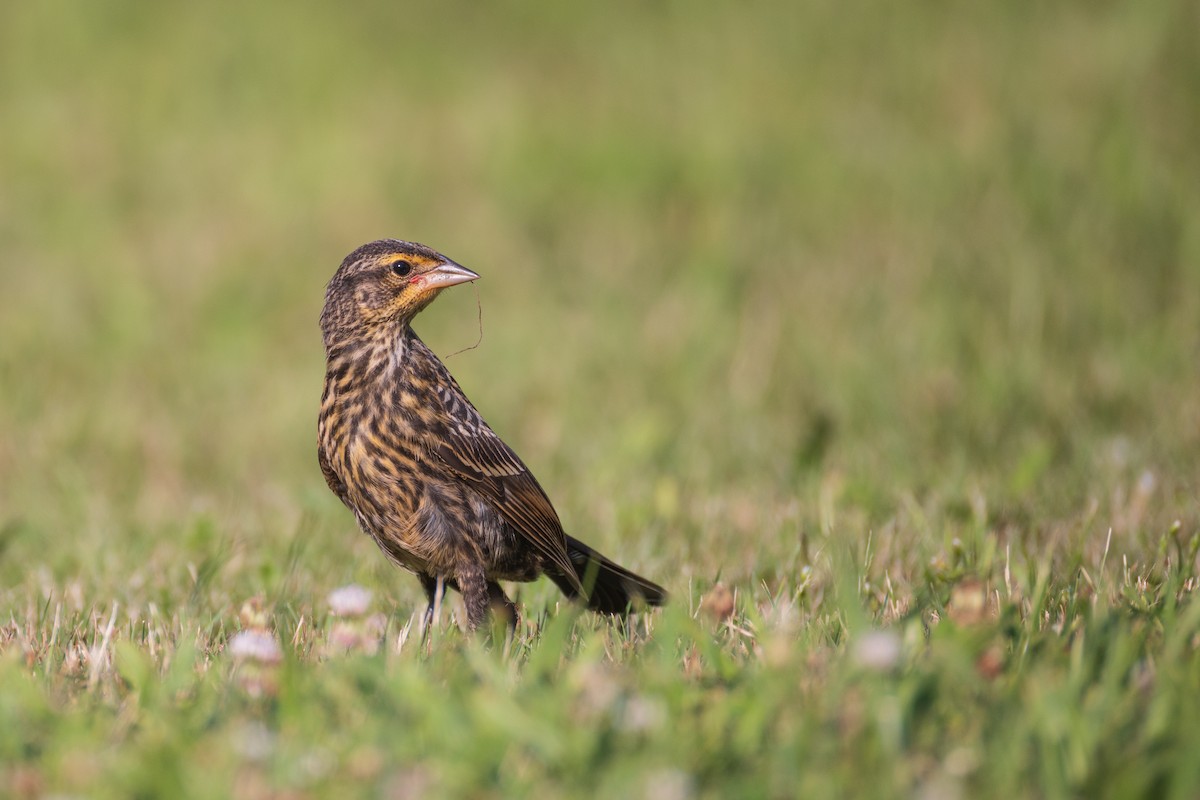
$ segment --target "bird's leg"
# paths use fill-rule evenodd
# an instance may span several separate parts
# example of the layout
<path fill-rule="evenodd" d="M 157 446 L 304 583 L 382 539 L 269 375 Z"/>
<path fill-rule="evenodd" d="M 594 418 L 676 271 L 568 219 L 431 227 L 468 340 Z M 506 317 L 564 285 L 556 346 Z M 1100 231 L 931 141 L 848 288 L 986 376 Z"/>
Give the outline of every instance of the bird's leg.
<path fill-rule="evenodd" d="M 423 617 L 422 631 L 426 632 L 431 628 L 434 621 L 440 614 L 440 607 L 446 586 L 443 578 L 420 573 L 419 578 L 428 600 L 427 608 Z"/>
<path fill-rule="evenodd" d="M 486 578 L 482 567 L 477 564 L 471 564 L 459 568 L 456 577 L 459 590 L 462 594 L 467 614 L 468 627 L 472 630 L 477 629 L 486 619 L 489 607 L 489 592 Z"/>
<path fill-rule="evenodd" d="M 490 607 L 493 614 L 507 623 L 510 632 L 515 633 L 518 620 L 518 611 L 515 603 L 507 597 L 501 586 L 496 581 L 487 581 L 487 587 Z"/>

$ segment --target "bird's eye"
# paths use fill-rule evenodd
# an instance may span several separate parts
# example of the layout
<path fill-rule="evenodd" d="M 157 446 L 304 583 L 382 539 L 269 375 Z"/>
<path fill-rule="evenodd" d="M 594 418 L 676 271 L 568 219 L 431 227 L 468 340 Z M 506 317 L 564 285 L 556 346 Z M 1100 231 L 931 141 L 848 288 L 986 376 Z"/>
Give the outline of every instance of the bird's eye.
<path fill-rule="evenodd" d="M 400 260 L 393 263 L 391 268 L 394 274 L 401 277 L 407 276 L 412 270 L 412 264 L 405 260 Z"/>

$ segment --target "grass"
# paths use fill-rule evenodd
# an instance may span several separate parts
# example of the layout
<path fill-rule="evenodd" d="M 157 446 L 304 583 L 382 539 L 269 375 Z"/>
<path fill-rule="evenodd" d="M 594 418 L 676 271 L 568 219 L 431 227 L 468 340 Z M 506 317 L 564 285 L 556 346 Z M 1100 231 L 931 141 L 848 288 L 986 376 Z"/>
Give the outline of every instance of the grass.
<path fill-rule="evenodd" d="M 1194 3 L 881 8 L 855 13 L 834 2 L 571 7 L 534 2 L 413 8 L 223 3 L 175 7 L 52 0 L 0 8 L 0 795 L 17 796 L 650 796 L 1193 797 L 1200 793 L 1200 604 L 1194 603 L 1200 535 L 1200 63 Z M 675 602 L 624 627 L 575 613 L 544 583 L 517 587 L 524 620 L 514 640 L 460 635 L 453 606 L 422 640 L 417 581 L 390 568 L 323 484 L 315 462 L 315 416 L 323 363 L 316 323 L 325 280 L 352 247 L 385 234 L 425 241 L 480 272 L 483 343 L 447 362 L 488 419 L 538 473 L 571 532 L 669 587 Z M 475 300 L 467 289 L 445 294 L 416 326 L 438 353 L 475 341 Z M 331 615 L 329 592 L 354 583 L 374 592 L 362 615 Z M 248 654 L 238 633 L 265 635 L 279 650 Z"/>

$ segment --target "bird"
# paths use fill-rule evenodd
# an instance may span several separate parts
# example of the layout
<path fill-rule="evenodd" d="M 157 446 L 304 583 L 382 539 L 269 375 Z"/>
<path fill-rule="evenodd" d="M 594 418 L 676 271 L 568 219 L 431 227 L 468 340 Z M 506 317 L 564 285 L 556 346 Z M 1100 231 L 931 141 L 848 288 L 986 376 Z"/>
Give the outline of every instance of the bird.
<path fill-rule="evenodd" d="M 494 610 L 515 630 L 518 611 L 498 581 L 529 582 L 545 574 L 570 598 L 601 614 L 618 615 L 667 602 L 667 593 L 661 586 L 622 567 L 584 543 L 566 534 L 550 499 L 528 467 L 489 426 L 445 366 L 412 328 L 412 320 L 446 288 L 477 280 L 480 275 L 423 244 L 385 238 L 358 247 L 343 260 L 327 285 L 320 323 L 327 361 L 318 421 L 318 461 L 326 482 L 392 563 L 417 575 L 428 599 L 424 622 L 429 624 L 445 587 L 462 594 L 468 629 L 478 628 Z"/>

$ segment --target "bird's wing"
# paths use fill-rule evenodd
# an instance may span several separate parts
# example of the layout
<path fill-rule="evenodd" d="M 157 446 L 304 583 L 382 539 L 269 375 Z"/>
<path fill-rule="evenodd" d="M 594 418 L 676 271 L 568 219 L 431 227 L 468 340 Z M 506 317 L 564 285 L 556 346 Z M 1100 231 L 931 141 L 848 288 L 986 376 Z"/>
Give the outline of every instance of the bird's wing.
<path fill-rule="evenodd" d="M 446 421 L 432 438 L 430 449 L 446 467 L 490 502 L 499 514 L 546 559 L 555 565 L 565 578 L 583 592 L 582 586 L 568 556 L 564 532 L 551 502 L 533 475 L 514 452 L 486 423 L 447 373 L 448 381 L 439 384 L 438 393 L 444 412 L 439 418 Z"/>
<path fill-rule="evenodd" d="M 345 484 L 333 468 L 332 465 L 326 455 L 324 445 L 318 444 L 318 458 L 320 467 L 324 477 L 329 487 L 333 492 L 343 503 L 347 503 L 347 490 Z"/>

